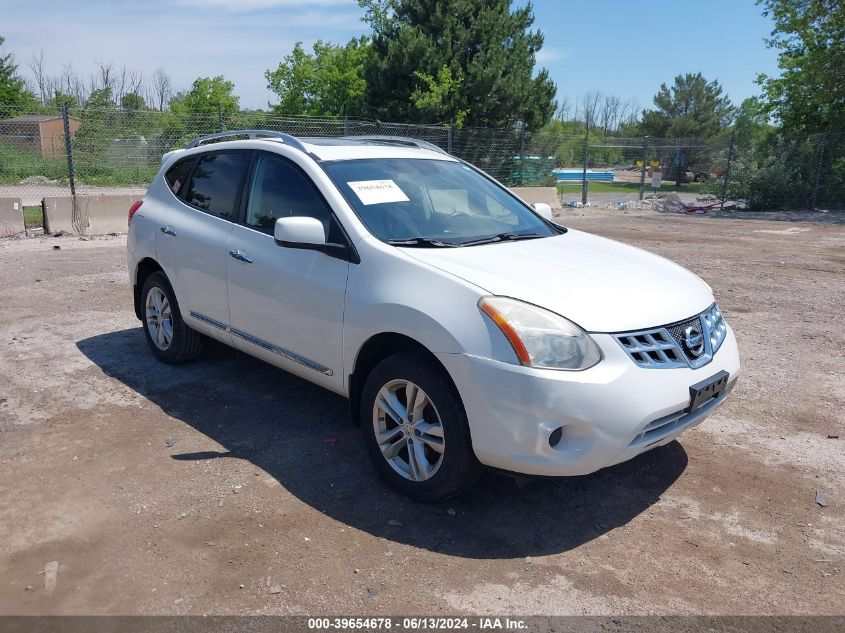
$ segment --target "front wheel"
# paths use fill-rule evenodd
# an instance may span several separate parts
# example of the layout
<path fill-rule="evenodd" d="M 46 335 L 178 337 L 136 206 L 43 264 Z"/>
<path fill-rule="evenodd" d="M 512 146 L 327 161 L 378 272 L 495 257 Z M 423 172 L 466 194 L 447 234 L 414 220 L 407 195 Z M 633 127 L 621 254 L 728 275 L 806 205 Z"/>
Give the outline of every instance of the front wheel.
<path fill-rule="evenodd" d="M 429 502 L 450 497 L 472 484 L 480 474 L 481 468 L 472 450 L 466 415 L 458 394 L 442 369 L 421 353 L 401 353 L 387 358 L 375 367 L 365 383 L 361 401 L 361 417 L 365 444 L 381 476 L 398 491 L 415 500 Z"/>

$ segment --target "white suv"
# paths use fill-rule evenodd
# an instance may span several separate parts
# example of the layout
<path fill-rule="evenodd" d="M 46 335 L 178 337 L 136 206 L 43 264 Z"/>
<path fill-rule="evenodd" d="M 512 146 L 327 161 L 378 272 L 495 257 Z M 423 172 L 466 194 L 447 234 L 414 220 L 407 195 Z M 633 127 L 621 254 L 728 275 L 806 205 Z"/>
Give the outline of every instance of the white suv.
<path fill-rule="evenodd" d="M 483 466 L 530 475 L 581 475 L 615 464 L 670 441 L 719 407 L 735 384 L 741 366 L 734 334 L 722 317 L 707 283 L 674 263 L 629 246 L 555 225 L 547 205 L 529 206 L 483 172 L 425 142 L 392 137 L 298 138 L 275 132 L 245 130 L 201 138 L 167 156 L 144 200 L 129 211 L 128 260 L 137 313 L 153 354 L 166 363 L 195 359 L 206 336 L 225 343 L 349 398 L 353 419 L 362 426 L 365 444 L 383 478 L 403 493 L 420 501 L 447 497 L 471 484 Z"/>

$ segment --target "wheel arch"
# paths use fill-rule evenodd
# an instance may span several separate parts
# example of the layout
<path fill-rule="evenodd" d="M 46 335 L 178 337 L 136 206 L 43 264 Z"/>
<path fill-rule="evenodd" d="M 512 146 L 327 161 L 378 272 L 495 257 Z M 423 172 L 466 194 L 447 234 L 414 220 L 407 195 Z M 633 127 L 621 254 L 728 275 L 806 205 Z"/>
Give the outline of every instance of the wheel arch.
<path fill-rule="evenodd" d="M 348 388 L 350 412 L 354 424 L 361 426 L 360 409 L 362 390 L 367 378 L 374 367 L 385 358 L 401 352 L 420 352 L 430 359 L 434 365 L 440 369 L 460 399 L 460 394 L 451 376 L 446 368 L 434 354 L 424 345 L 410 336 L 396 332 L 382 332 L 372 336 L 361 345 L 356 356 L 352 371 L 348 378 Z"/>
<path fill-rule="evenodd" d="M 138 262 L 135 271 L 135 277 L 133 285 L 133 303 L 136 316 L 139 320 L 144 320 L 143 301 L 141 294 L 142 290 L 147 278 L 153 273 L 163 271 L 160 265 L 153 258 L 147 257 Z"/>

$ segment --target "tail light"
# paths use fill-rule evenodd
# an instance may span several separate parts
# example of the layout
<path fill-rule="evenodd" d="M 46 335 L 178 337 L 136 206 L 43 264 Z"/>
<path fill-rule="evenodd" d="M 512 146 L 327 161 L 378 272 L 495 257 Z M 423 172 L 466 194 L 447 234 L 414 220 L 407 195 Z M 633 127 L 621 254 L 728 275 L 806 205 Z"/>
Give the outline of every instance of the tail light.
<path fill-rule="evenodd" d="M 132 204 L 133 205 L 129 208 L 128 215 L 128 225 L 130 225 L 134 215 L 139 210 L 143 203 L 143 200 L 139 200 Z"/>

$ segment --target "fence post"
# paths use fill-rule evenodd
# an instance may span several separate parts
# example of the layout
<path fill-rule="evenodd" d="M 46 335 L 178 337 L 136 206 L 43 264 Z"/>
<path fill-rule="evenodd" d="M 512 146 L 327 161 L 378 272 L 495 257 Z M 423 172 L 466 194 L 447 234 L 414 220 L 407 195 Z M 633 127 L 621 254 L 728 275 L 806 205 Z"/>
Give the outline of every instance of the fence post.
<path fill-rule="evenodd" d="M 588 198 L 588 183 L 587 179 L 588 157 L 589 127 L 587 126 L 585 131 L 584 148 L 584 154 L 582 176 L 582 205 L 586 205 Z"/>
<path fill-rule="evenodd" d="M 821 174 L 824 155 L 828 139 L 828 133 L 826 132 L 822 134 L 822 135 L 815 168 L 814 181 L 812 190 L 809 210 L 814 211 L 816 207 L 819 188 L 821 180 Z"/>
<path fill-rule="evenodd" d="M 349 136 L 348 115 L 344 115 L 343 122 L 343 135 L 345 136 Z"/>
<path fill-rule="evenodd" d="M 643 148 L 642 161 L 640 182 L 639 195 L 639 199 L 641 202 L 644 198 L 645 181 L 646 171 L 647 156 L 648 144 L 648 136 L 643 137 Z"/>
<path fill-rule="evenodd" d="M 518 183 L 520 186 L 524 184 L 525 164 L 525 129 L 526 127 L 524 122 L 521 122 L 520 127 L 520 168 L 518 180 Z"/>
<path fill-rule="evenodd" d="M 65 149 L 67 160 L 67 166 L 70 189 L 72 197 L 76 197 L 75 182 L 75 174 L 69 120 L 68 104 L 62 104 L 61 111 L 63 122 Z"/>
<path fill-rule="evenodd" d="M 218 103 L 216 107 L 217 112 L 218 124 L 219 132 L 224 132 L 222 109 L 220 104 Z"/>
<path fill-rule="evenodd" d="M 447 131 L 447 153 L 452 154 L 453 148 L 453 122 L 450 122 Z"/>
<path fill-rule="evenodd" d="M 734 129 L 731 136 L 726 168 L 722 188 L 720 204 L 720 210 L 724 209 L 724 204 L 726 199 L 731 167 L 733 156 L 736 130 Z"/>

